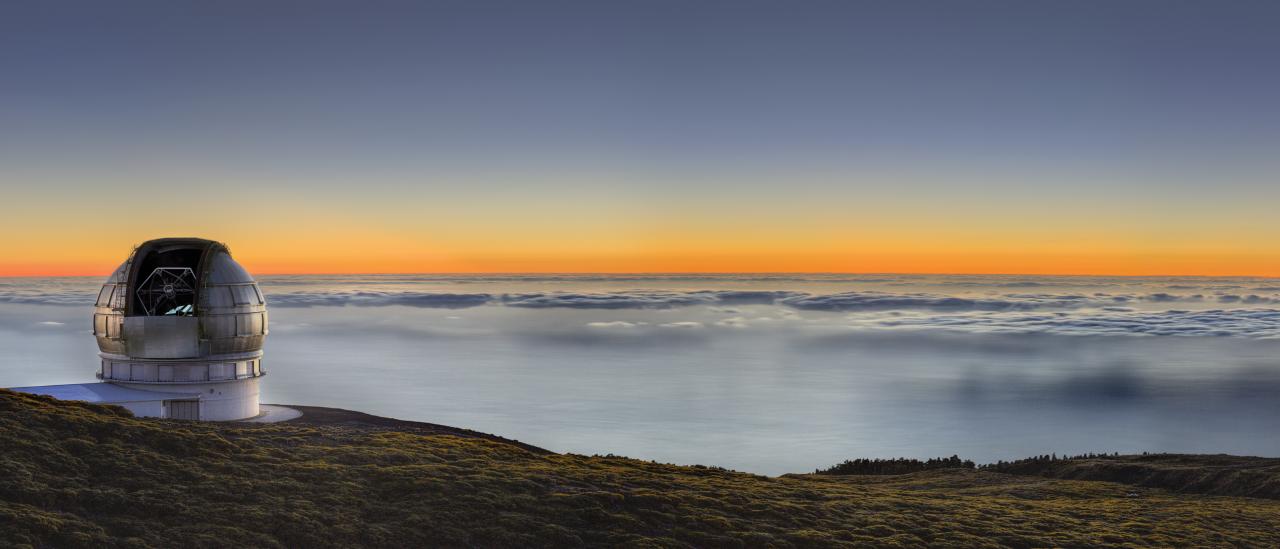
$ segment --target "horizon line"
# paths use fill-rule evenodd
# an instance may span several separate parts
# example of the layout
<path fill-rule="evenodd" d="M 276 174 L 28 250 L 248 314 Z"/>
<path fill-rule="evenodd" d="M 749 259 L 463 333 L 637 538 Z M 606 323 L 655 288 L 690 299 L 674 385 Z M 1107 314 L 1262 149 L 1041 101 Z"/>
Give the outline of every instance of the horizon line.
<path fill-rule="evenodd" d="M 1004 277 L 1052 277 L 1075 278 L 1100 277 L 1119 278 L 1251 278 L 1280 279 L 1280 275 L 1234 274 L 1230 275 L 1176 274 L 1051 273 L 983 272 L 900 272 L 882 271 L 878 272 L 864 271 L 430 271 L 408 272 L 288 272 L 250 273 L 255 277 L 268 276 L 496 276 L 540 275 L 545 276 L 653 276 L 674 275 L 688 276 L 703 275 L 767 275 L 771 276 L 790 275 L 823 275 L 832 276 L 847 275 L 870 276 L 981 276 Z M 111 272 L 86 274 L 26 274 L 20 275 L 0 274 L 0 278 L 76 278 L 110 276 Z"/>

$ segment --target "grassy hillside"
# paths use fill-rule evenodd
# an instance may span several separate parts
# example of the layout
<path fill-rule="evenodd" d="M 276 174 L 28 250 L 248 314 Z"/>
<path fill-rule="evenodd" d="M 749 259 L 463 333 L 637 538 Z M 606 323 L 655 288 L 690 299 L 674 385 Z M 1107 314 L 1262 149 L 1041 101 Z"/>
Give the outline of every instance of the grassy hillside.
<path fill-rule="evenodd" d="M 542 454 L 499 441 L 336 426 L 219 425 L 132 419 L 118 408 L 67 403 L 0 390 L 0 544 L 69 547 L 221 546 L 306 547 L 349 546 L 631 546 L 766 547 L 853 545 L 864 546 L 1014 547 L 1123 545 L 1280 546 L 1280 501 L 1181 495 L 1110 483 L 1054 480 L 966 469 L 930 471 L 902 476 L 807 476 L 768 478 L 710 468 L 663 465 L 622 458 Z"/>

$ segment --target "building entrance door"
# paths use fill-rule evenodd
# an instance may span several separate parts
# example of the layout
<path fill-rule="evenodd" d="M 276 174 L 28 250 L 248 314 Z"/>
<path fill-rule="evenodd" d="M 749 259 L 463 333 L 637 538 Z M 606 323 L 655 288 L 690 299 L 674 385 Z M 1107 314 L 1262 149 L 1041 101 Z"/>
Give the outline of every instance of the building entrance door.
<path fill-rule="evenodd" d="M 199 402 L 196 400 L 169 400 L 165 402 L 167 413 L 167 418 L 171 419 L 192 420 L 199 420 Z"/>

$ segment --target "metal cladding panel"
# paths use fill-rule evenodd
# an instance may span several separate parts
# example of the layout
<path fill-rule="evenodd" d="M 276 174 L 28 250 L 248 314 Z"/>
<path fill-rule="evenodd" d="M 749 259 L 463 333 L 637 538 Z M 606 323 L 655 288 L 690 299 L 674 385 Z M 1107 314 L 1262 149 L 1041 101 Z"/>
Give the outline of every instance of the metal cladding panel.
<path fill-rule="evenodd" d="M 244 268 L 236 262 L 225 252 L 215 252 L 208 261 L 210 262 L 203 281 L 208 284 L 225 284 L 248 283 L 255 281 Z"/>
<path fill-rule="evenodd" d="M 201 297 L 199 306 L 201 314 L 214 315 L 233 313 L 257 313 L 265 310 L 265 302 L 260 296 L 260 291 L 254 283 L 245 284 L 204 286 L 201 291 Z"/>
<path fill-rule="evenodd" d="M 111 310 L 123 314 L 127 299 L 127 286 L 123 284 L 115 284 L 108 282 L 102 286 L 95 303 L 95 307 L 101 312 L 108 312 L 103 309 Z"/>
<path fill-rule="evenodd" d="M 199 356 L 199 320 L 194 317 L 166 316 L 125 317 L 124 328 L 127 353 L 130 357 L 144 358 L 187 358 Z"/>
<path fill-rule="evenodd" d="M 206 339 L 220 339 L 236 337 L 236 319 L 235 315 L 217 315 L 215 316 L 206 316 L 200 317 L 202 325 L 201 335 Z"/>
<path fill-rule="evenodd" d="M 108 284 L 127 284 L 128 268 L 131 263 L 127 260 L 119 266 L 109 277 L 107 281 Z"/>
<path fill-rule="evenodd" d="M 108 353 L 121 354 L 125 352 L 125 345 L 122 339 L 122 328 L 127 297 L 127 275 L 129 263 L 127 260 L 113 272 L 103 285 L 95 302 L 93 332 L 96 337 L 100 351 Z"/>
<path fill-rule="evenodd" d="M 208 346 L 209 353 L 213 355 L 225 354 L 242 353 L 259 351 L 263 348 L 264 337 L 260 335 L 256 336 L 208 340 Z"/>
<path fill-rule="evenodd" d="M 114 292 L 115 288 L 115 284 L 104 284 L 101 289 L 95 302 L 96 307 L 108 307 L 110 302 L 111 296 Z"/>
<path fill-rule="evenodd" d="M 115 354 L 125 354 L 125 344 L 122 338 L 122 328 L 125 316 L 116 314 L 96 314 L 94 316 L 93 329 L 100 351 Z M 108 311 L 110 309 L 102 309 Z"/>
<path fill-rule="evenodd" d="M 249 325 L 248 335 L 261 335 L 265 333 L 265 313 L 261 313 L 257 314 L 248 315 Z"/>
<path fill-rule="evenodd" d="M 127 352 L 126 346 L 123 340 L 113 340 L 102 337 L 97 338 L 100 351 L 104 353 L 122 355 Z"/>
<path fill-rule="evenodd" d="M 254 285 L 240 285 L 231 287 L 233 296 L 234 303 L 239 306 L 262 305 L 258 300 L 257 294 L 254 289 Z"/>
<path fill-rule="evenodd" d="M 201 293 L 200 307 L 202 311 L 210 313 L 217 311 L 231 309 L 235 309 L 235 297 L 231 286 L 214 285 L 216 286 L 203 286 Z"/>
<path fill-rule="evenodd" d="M 217 363 L 215 364 L 210 364 L 208 368 L 208 376 L 210 380 L 222 380 L 235 379 L 235 363 Z"/>
<path fill-rule="evenodd" d="M 212 355 L 239 353 L 258 351 L 262 349 L 266 330 L 265 311 L 249 313 L 227 314 L 200 317 L 204 327 L 202 333 L 207 345 L 207 352 Z"/>
<path fill-rule="evenodd" d="M 106 322 L 106 336 L 108 339 L 117 340 L 123 339 L 123 321 L 124 317 L 119 315 L 107 315 Z"/>

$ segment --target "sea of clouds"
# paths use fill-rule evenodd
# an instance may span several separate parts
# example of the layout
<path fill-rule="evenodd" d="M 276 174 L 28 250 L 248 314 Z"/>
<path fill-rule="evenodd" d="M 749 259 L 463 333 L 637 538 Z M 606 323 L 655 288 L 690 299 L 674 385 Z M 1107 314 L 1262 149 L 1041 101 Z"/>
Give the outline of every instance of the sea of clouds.
<path fill-rule="evenodd" d="M 264 400 L 333 406 L 505 434 L 559 451 L 609 452 L 680 463 L 710 463 L 772 474 L 810 470 L 852 457 L 964 455 L 982 461 L 1053 452 L 1114 451 L 1191 451 L 1273 455 L 1279 451 L 1280 402 L 1273 397 L 1280 384 L 1280 281 L 1270 279 L 852 275 L 623 275 L 333 276 L 259 276 L 271 313 Z M 90 382 L 98 361 L 90 320 L 101 277 L 0 280 L 0 386 Z"/>
<path fill-rule="evenodd" d="M 675 311 L 690 309 L 727 315 L 718 319 L 668 317 L 650 322 L 627 319 L 593 320 L 582 325 L 588 328 L 772 328 L 781 320 L 860 330 L 937 330 L 974 333 L 1041 333 L 1065 335 L 1190 336 L 1280 338 L 1280 280 L 1248 278 L 1156 278 L 857 275 L 488 275 L 465 276 L 423 275 L 346 276 L 267 276 L 261 280 L 271 308 L 363 307 L 560 309 L 607 311 Z M 92 278 L 0 279 L 0 303 L 91 306 L 99 280 Z M 717 284 L 733 289 L 712 289 Z"/>

